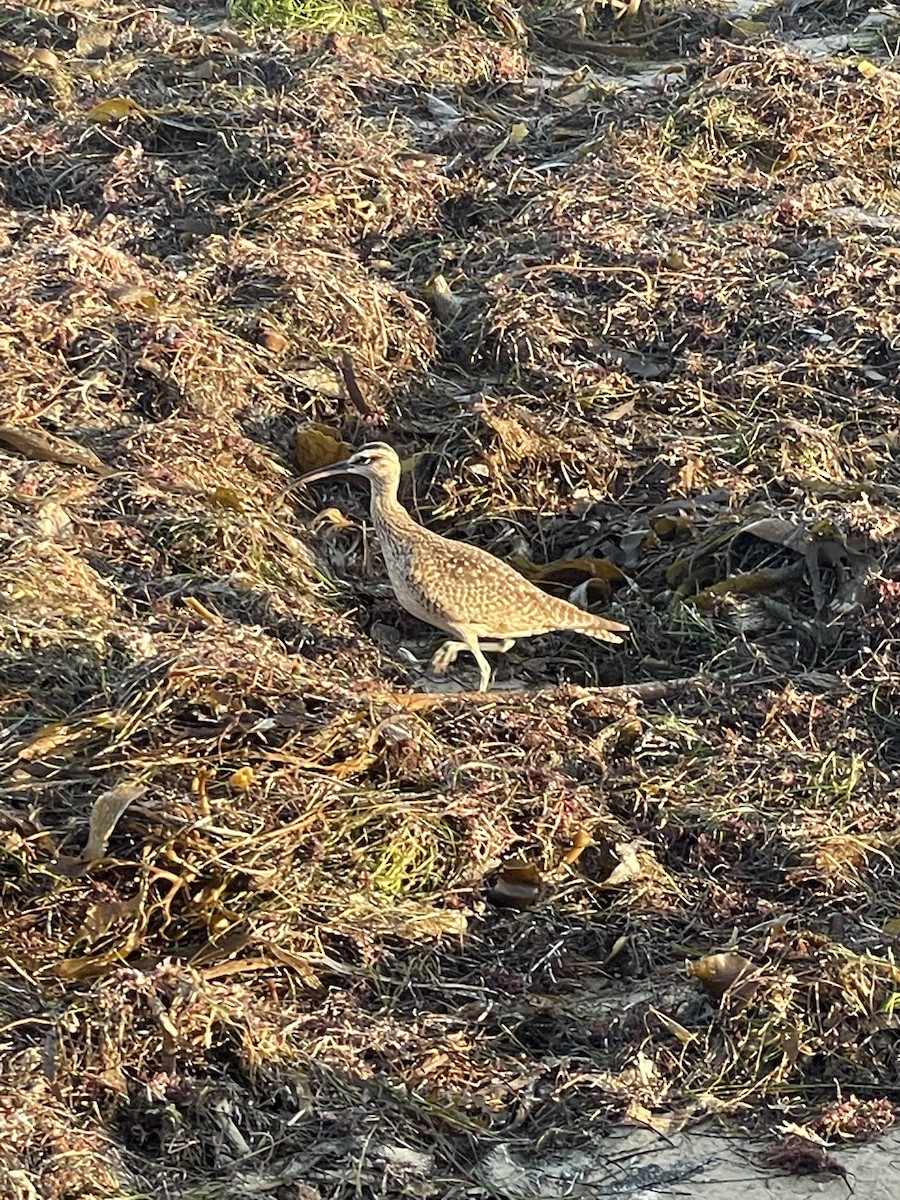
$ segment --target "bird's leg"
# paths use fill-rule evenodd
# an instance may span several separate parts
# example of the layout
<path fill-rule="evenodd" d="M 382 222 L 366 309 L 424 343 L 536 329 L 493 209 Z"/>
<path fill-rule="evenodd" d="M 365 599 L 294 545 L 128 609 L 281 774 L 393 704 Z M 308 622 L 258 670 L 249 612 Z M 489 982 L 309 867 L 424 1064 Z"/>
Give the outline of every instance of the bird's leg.
<path fill-rule="evenodd" d="M 480 674 L 479 691 L 484 692 L 488 692 L 491 675 L 491 669 L 490 664 L 482 651 L 477 639 L 473 637 L 467 643 L 467 648 L 475 658 L 479 666 Z"/>
<path fill-rule="evenodd" d="M 467 642 L 449 640 L 441 645 L 431 660 L 430 669 L 435 674 L 443 674 L 455 661 L 460 651 L 468 649 L 475 655 L 475 652 Z M 507 653 L 515 644 L 515 639 L 509 638 L 503 640 L 480 642 L 480 651 Z"/>
<path fill-rule="evenodd" d="M 479 666 L 480 676 L 479 691 L 487 691 L 491 675 L 491 667 L 474 635 L 464 635 L 460 630 L 460 640 L 449 640 L 442 644 L 431 660 L 431 670 L 436 674 L 442 674 L 456 659 L 461 650 L 467 650 L 472 654 Z M 493 649 L 507 649 L 514 643 L 509 638 L 501 642 L 487 643 L 487 647 Z"/>
<path fill-rule="evenodd" d="M 466 642 L 449 640 L 442 644 L 432 658 L 430 668 L 432 672 L 439 675 L 444 673 L 455 661 L 460 651 L 468 648 Z"/>

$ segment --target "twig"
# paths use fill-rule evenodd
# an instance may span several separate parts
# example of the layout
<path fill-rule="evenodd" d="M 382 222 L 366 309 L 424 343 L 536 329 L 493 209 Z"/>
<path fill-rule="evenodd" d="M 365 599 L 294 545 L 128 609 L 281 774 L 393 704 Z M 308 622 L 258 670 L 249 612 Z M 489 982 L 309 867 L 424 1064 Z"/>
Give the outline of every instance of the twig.
<path fill-rule="evenodd" d="M 676 694 L 684 689 L 710 682 L 712 677 L 699 674 L 666 681 L 662 680 L 595 688 L 582 688 L 575 685 L 568 685 L 566 690 L 580 701 L 597 700 L 625 703 L 636 700 L 644 702 L 662 699 Z M 498 690 L 485 692 L 471 691 L 428 693 L 392 693 L 391 699 L 397 701 L 406 711 L 422 711 L 446 701 L 464 700 L 503 701 L 553 691 L 557 689 L 540 687 L 507 692 Z"/>
<path fill-rule="evenodd" d="M 348 397 L 354 406 L 363 418 L 369 421 L 380 419 L 381 414 L 366 400 L 358 383 L 352 358 L 348 351 L 343 351 L 339 366 Z"/>
<path fill-rule="evenodd" d="M 368 0 L 376 15 L 382 32 L 388 32 L 388 21 L 384 10 L 379 0 Z"/>

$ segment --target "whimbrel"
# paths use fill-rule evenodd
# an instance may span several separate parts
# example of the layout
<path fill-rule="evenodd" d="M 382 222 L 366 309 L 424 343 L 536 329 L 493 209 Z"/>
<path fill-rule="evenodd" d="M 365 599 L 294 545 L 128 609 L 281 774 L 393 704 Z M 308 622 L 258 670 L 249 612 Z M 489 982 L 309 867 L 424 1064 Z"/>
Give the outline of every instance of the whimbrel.
<path fill-rule="evenodd" d="M 418 524 L 397 498 L 401 469 L 397 453 L 384 442 L 371 442 L 342 462 L 308 472 L 299 482 L 309 483 L 342 474 L 364 477 L 371 484 L 371 515 L 396 599 L 410 614 L 451 636 L 433 656 L 431 667 L 435 673 L 445 672 L 462 649 L 471 652 L 480 668 L 480 691 L 487 691 L 492 670 L 483 650 L 507 652 L 518 639 L 554 631 L 573 630 L 604 642 L 619 643 L 629 627 L 591 614 L 544 592 L 505 563 L 483 549 L 446 538 Z"/>

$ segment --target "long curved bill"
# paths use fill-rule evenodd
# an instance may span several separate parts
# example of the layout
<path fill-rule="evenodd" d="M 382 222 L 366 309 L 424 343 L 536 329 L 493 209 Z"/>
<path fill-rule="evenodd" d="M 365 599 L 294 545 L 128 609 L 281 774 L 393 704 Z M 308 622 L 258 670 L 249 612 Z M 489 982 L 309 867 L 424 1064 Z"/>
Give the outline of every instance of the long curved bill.
<path fill-rule="evenodd" d="M 349 460 L 344 460 L 340 462 L 312 470 L 299 477 L 294 481 L 294 485 L 305 484 L 347 473 Z"/>

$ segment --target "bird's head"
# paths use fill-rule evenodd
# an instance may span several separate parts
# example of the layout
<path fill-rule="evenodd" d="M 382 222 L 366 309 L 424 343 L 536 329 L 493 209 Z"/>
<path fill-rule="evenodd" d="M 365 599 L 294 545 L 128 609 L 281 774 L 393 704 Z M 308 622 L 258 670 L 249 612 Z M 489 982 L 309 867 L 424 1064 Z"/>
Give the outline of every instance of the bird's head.
<path fill-rule="evenodd" d="M 331 465 L 316 469 L 300 477 L 297 482 L 308 483 L 344 474 L 364 477 L 374 484 L 396 484 L 400 476 L 400 461 L 394 449 L 384 442 L 373 442 L 365 445 L 358 451 L 345 460 Z"/>

